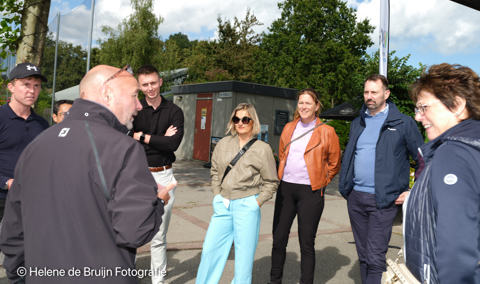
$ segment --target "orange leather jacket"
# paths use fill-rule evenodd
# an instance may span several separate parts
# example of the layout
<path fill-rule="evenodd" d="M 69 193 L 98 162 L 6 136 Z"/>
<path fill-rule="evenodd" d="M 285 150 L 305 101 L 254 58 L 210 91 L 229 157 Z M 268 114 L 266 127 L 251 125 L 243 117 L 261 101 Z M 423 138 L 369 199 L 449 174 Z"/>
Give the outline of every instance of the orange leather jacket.
<path fill-rule="evenodd" d="M 326 187 L 339 171 L 341 166 L 341 151 L 338 137 L 333 127 L 324 124 L 313 130 L 313 133 L 308 144 L 307 145 L 304 156 L 309 176 L 311 182 L 312 190 L 317 190 Z M 280 162 L 278 172 L 278 178 L 282 179 L 285 165 L 286 163 L 290 148 L 295 142 L 291 143 L 285 150 L 285 147 L 291 140 L 292 135 L 300 118 L 297 119 L 287 124 L 284 128 L 280 138 L 279 155 Z M 316 119 L 316 125 L 322 123 L 318 117 Z"/>

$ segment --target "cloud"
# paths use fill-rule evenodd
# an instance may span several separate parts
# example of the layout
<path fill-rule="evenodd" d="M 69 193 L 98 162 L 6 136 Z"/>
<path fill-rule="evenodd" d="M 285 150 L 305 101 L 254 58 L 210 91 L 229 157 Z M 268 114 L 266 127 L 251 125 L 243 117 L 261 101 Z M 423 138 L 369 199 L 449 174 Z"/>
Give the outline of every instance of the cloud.
<path fill-rule="evenodd" d="M 391 1 L 390 44 L 390 50 L 409 50 L 413 52 L 423 54 L 436 53 L 447 55 L 458 53 L 478 52 L 480 48 L 480 37 L 475 36 L 480 33 L 480 12 L 448 0 L 403 0 L 401 1 Z M 219 14 L 223 20 L 232 20 L 235 16 L 240 19 L 244 18 L 248 7 L 263 25 L 255 28 L 256 32 L 267 32 L 272 22 L 281 16 L 281 12 L 278 8 L 277 0 L 250 0 L 246 1 L 228 0 L 178 0 L 174 1 L 154 1 L 154 13 L 161 16 L 164 20 L 159 29 L 159 35 L 165 38 L 172 34 L 180 32 L 188 35 L 191 40 L 198 39 L 211 39 L 216 36 L 217 18 Z M 86 47 L 90 17 L 90 0 L 74 4 L 75 0 L 65 1 L 53 0 L 51 14 L 58 10 L 65 14 L 73 6 L 79 6 L 71 12 L 61 17 L 61 39 Z M 133 12 L 129 0 L 96 0 L 95 17 L 93 38 L 95 46 L 96 40 L 104 36 L 101 32 L 101 26 L 116 28 L 120 22 Z M 372 25 L 378 27 L 379 20 L 380 0 L 347 0 L 347 4 L 357 10 L 358 20 L 369 19 Z M 375 44 L 373 48 L 378 49 L 378 28 L 371 35 Z"/>
<path fill-rule="evenodd" d="M 188 35 L 191 40 L 198 39 L 202 40 L 214 38 L 217 25 L 217 18 L 219 14 L 223 20 L 232 20 L 235 16 L 241 20 L 245 17 L 248 6 L 258 20 L 265 25 L 253 28 L 258 33 L 267 31 L 272 22 L 280 16 L 280 11 L 277 4 L 277 0 L 251 0 L 246 2 L 233 0 L 178 0 L 167 2 L 154 1 L 154 13 L 165 20 L 159 27 L 159 33 L 163 38 L 167 38 L 172 34 L 180 32 Z M 68 1 L 53 0 L 50 15 L 51 20 L 57 12 L 61 12 L 61 22 L 60 39 L 87 47 L 87 42 L 90 19 L 90 0 L 86 0 L 82 3 L 76 3 L 77 7 L 72 10 L 75 0 Z M 105 38 L 101 31 L 101 26 L 109 26 L 115 29 L 121 21 L 129 16 L 133 12 L 129 0 L 96 0 L 93 37 L 94 45 L 99 38 Z M 56 22 L 50 20 L 50 30 L 56 32 Z"/>
<path fill-rule="evenodd" d="M 161 5 L 158 1 L 155 6 L 155 12 L 164 18 L 164 22 L 160 27 L 159 32 L 163 37 L 167 37 L 171 34 L 180 32 L 191 35 L 194 34 L 200 37 L 197 39 L 204 39 L 212 37 L 217 27 L 217 17 L 220 15 L 223 20 L 232 20 L 235 16 L 240 19 L 244 19 L 248 7 L 250 7 L 252 12 L 263 25 L 254 29 L 257 32 L 267 31 L 268 26 L 277 18 L 281 15 L 277 5 L 277 0 L 252 0 L 248 1 L 226 0 L 221 1 L 215 0 L 177 0 L 174 5 Z"/>
<path fill-rule="evenodd" d="M 86 48 L 88 44 L 88 39 L 89 33 L 91 12 L 90 7 L 91 0 L 86 0 L 78 6 L 73 9 L 65 10 L 67 12 L 61 13 L 60 22 L 60 40 L 65 41 L 74 45 L 80 45 Z M 109 26 L 113 28 L 117 27 L 119 23 L 131 13 L 130 0 L 97 0 L 96 2 L 92 41 L 92 46 L 97 46 L 97 40 L 104 37 L 101 31 L 102 26 Z M 57 6 L 52 2 L 51 12 L 65 9 L 64 6 L 69 4 L 62 1 L 61 6 Z M 50 21 L 49 30 L 56 36 L 57 25 L 55 19 Z M 115 7 L 115 9 L 111 9 L 111 7 Z"/>
<path fill-rule="evenodd" d="M 480 38 L 476 36 L 480 31 L 480 12 L 448 0 L 403 0 L 401 1 L 391 1 L 390 14 L 390 50 L 411 49 L 424 54 L 433 52 L 448 55 L 463 52 L 477 52 L 480 47 Z M 359 19 L 363 19 L 368 18 L 376 28 L 372 36 L 376 48 L 378 48 L 378 30 L 379 20 L 380 0 L 362 1 L 349 0 L 349 4 L 358 9 L 357 15 Z"/>

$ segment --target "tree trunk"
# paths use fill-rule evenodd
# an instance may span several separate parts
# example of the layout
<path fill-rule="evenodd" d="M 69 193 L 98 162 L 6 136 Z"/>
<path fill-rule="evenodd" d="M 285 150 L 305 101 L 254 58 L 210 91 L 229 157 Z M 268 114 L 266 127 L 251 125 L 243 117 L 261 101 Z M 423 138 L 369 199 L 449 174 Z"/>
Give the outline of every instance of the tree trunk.
<path fill-rule="evenodd" d="M 48 19 L 51 1 L 52 0 L 37 1 L 39 0 L 25 0 L 24 5 L 24 9 L 22 13 L 22 17 L 20 38 L 21 40 L 17 52 L 17 58 L 16 63 L 30 62 L 38 66 L 42 66 L 42 58 L 45 47 L 46 37 L 48 30 Z"/>

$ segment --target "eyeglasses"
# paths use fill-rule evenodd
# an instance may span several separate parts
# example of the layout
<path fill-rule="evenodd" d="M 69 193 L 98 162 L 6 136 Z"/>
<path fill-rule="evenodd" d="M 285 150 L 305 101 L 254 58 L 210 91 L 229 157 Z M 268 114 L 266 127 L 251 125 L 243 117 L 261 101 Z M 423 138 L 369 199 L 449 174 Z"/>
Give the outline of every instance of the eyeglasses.
<path fill-rule="evenodd" d="M 63 117 L 61 116 L 65 116 L 68 112 L 60 112 L 62 113 L 58 113 L 58 116 Z"/>
<path fill-rule="evenodd" d="M 234 124 L 238 124 L 241 120 L 243 124 L 246 124 L 251 123 L 249 122 L 253 120 L 249 117 L 245 116 L 242 118 L 240 118 L 236 116 L 235 116 L 232 118 L 232 122 L 233 120 Z"/>
<path fill-rule="evenodd" d="M 134 76 L 134 73 L 130 65 L 128 63 L 127 65 L 118 71 L 105 81 L 102 85 L 106 85 L 107 83 L 108 82 L 118 76 L 121 72 L 125 71 Z"/>
<path fill-rule="evenodd" d="M 437 101 L 430 102 L 426 104 L 420 105 L 419 105 L 414 109 L 415 113 L 415 114 L 420 113 L 422 115 L 424 115 L 426 110 L 427 110 L 428 107 L 440 101 L 441 100 L 435 100 Z"/>

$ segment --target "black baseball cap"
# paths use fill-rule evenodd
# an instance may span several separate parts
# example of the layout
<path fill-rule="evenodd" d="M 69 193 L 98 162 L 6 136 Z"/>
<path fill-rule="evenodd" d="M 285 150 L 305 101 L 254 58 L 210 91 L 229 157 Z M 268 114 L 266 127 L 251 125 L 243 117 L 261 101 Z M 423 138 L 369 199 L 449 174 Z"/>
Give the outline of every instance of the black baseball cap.
<path fill-rule="evenodd" d="M 25 63 L 21 63 L 16 66 L 10 73 L 9 78 L 11 82 L 14 79 L 18 79 L 25 78 L 31 76 L 36 76 L 40 78 L 43 82 L 47 82 L 48 81 L 46 77 L 41 74 L 40 69 L 40 68 L 31 63 L 27 62 Z"/>

